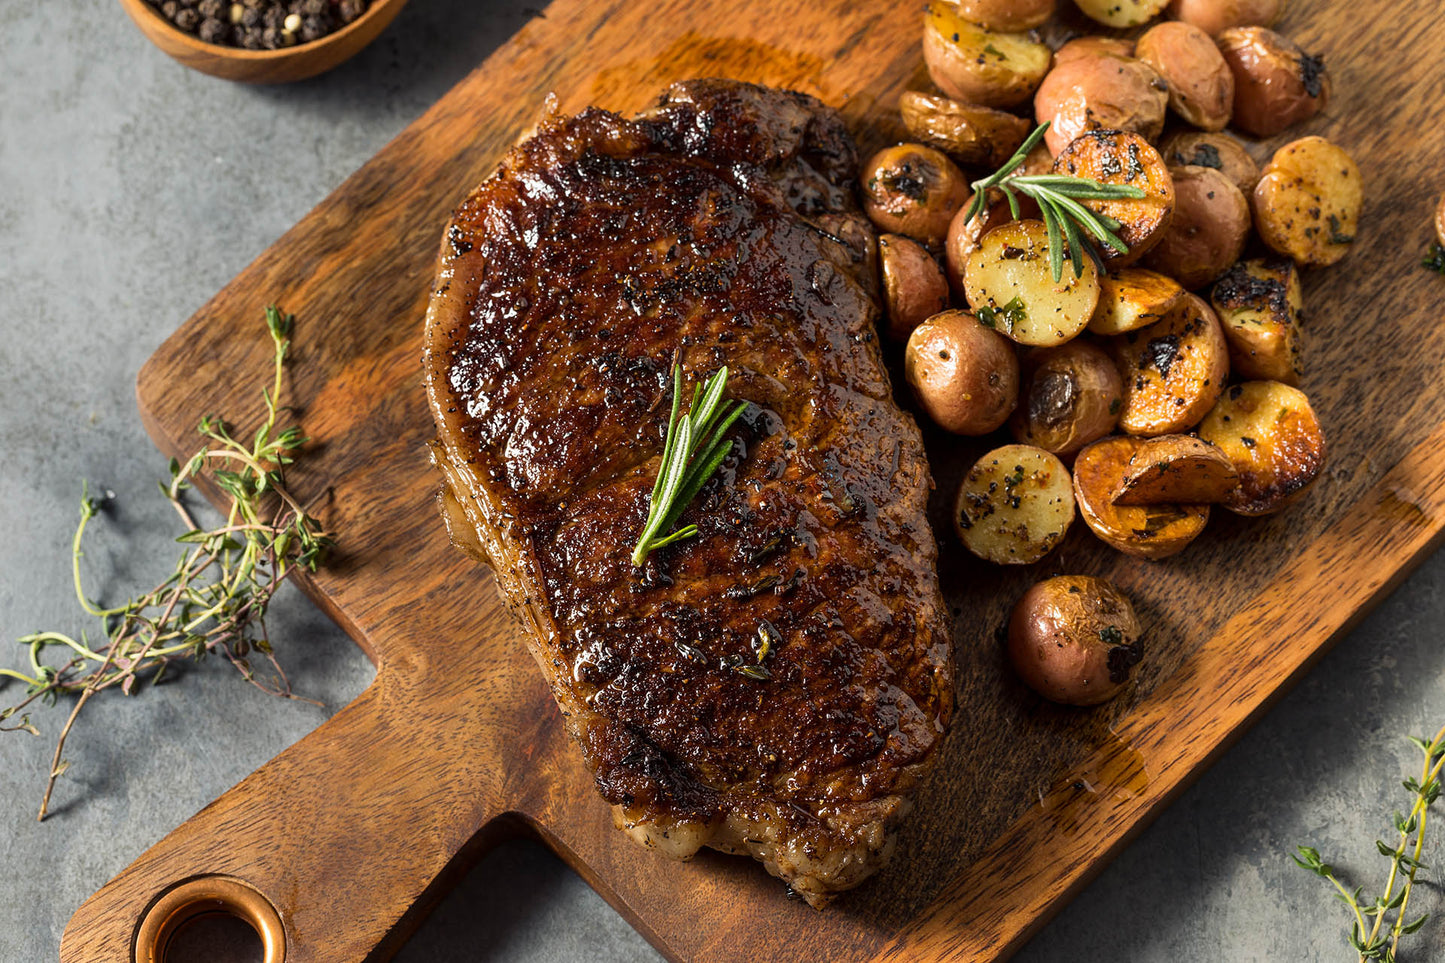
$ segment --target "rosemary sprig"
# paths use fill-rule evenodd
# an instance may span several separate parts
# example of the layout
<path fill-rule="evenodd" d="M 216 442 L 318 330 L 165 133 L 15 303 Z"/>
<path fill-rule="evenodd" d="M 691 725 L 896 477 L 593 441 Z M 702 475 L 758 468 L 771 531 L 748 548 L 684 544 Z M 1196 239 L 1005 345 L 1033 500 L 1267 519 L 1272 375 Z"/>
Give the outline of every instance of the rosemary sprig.
<path fill-rule="evenodd" d="M 1400 938 L 1420 930 L 1429 917 L 1428 913 L 1411 920 L 1407 919 L 1408 904 L 1418 872 L 1428 868 L 1421 861 L 1429 809 L 1438 799 L 1442 791 L 1441 772 L 1445 764 L 1445 727 L 1431 741 L 1411 736 L 1410 741 L 1422 751 L 1423 763 L 1420 778 L 1407 778 L 1402 785 L 1415 796 L 1409 814 L 1393 813 L 1392 823 L 1399 837 L 1393 846 L 1376 839 L 1377 851 L 1391 862 L 1383 894 L 1372 900 L 1365 898 L 1363 886 L 1351 890 L 1339 879 L 1333 867 L 1324 862 L 1315 848 L 1300 846 L 1292 857 L 1299 866 L 1329 881 L 1338 892 L 1337 897 L 1350 908 L 1354 918 L 1346 939 L 1357 952 L 1359 963 L 1370 961 L 1396 962 Z"/>
<path fill-rule="evenodd" d="M 696 525 L 688 525 L 664 535 L 659 534 L 673 528 L 683 511 L 717 470 L 733 446 L 724 435 L 748 405 L 740 401 L 730 406 L 723 405 L 722 398 L 729 371 L 725 365 L 701 385 L 695 385 L 689 412 L 678 417 L 682 392 L 682 374 L 679 366 L 673 365 L 674 388 L 666 440 L 643 531 L 631 556 L 632 563 L 639 567 L 652 550 L 697 535 Z"/>
<path fill-rule="evenodd" d="M 184 464 L 172 458 L 169 482 L 159 486 L 188 528 L 177 540 L 188 546 L 171 574 L 150 591 L 115 607 L 101 607 L 86 595 L 81 578 L 82 544 L 87 525 L 102 508 L 83 485 L 79 521 L 72 543 L 72 573 L 77 599 L 86 613 L 98 621 L 105 643 L 93 646 L 84 630 L 78 638 L 59 631 L 34 632 L 17 640 L 28 648 L 29 671 L 0 668 L 0 676 L 26 684 L 26 698 L 0 712 L 0 730 L 40 734 L 26 714 L 10 725 L 3 724 L 37 700 L 53 706 L 61 696 L 78 695 L 58 738 L 38 816 L 44 820 L 55 783 L 68 766 L 62 751 L 82 709 L 96 693 L 114 688 L 131 695 L 138 681 L 159 682 L 172 660 L 197 660 L 220 652 L 248 682 L 271 694 L 294 699 L 288 680 L 275 659 L 264 621 L 268 603 L 287 575 L 298 568 L 314 572 L 333 540 L 285 488 L 284 468 L 306 440 L 295 425 L 277 431 L 282 374 L 295 318 L 269 306 L 264 315 L 274 346 L 274 381 L 262 391 L 267 417 L 249 445 L 233 439 L 223 419 L 207 416 L 198 427 L 206 445 Z M 232 500 L 223 526 L 202 531 L 183 502 L 183 493 L 204 469 Z M 258 678 L 248 659 L 253 650 L 268 659 L 275 678 Z M 55 649 L 62 660 L 46 662 L 44 656 Z"/>
<path fill-rule="evenodd" d="M 1034 130 L 1013 155 L 994 174 L 972 183 L 974 198 L 966 219 L 971 220 L 985 209 L 989 189 L 998 188 L 1005 195 L 1014 219 L 1020 216 L 1017 193 L 1032 198 L 1038 205 L 1048 231 L 1052 273 L 1055 283 L 1062 279 L 1063 239 L 1067 239 L 1076 277 L 1082 277 L 1083 263 L 1077 252 L 1085 252 L 1102 272 L 1104 264 L 1090 237 L 1122 254 L 1129 252 L 1127 245 L 1114 233 L 1122 225 L 1115 219 L 1078 203 L 1085 200 L 1111 200 L 1145 197 L 1145 191 L 1130 185 L 1105 184 L 1093 179 L 1054 174 L 1028 175 L 1017 173 L 1019 167 L 1050 126 L 1048 121 Z"/>

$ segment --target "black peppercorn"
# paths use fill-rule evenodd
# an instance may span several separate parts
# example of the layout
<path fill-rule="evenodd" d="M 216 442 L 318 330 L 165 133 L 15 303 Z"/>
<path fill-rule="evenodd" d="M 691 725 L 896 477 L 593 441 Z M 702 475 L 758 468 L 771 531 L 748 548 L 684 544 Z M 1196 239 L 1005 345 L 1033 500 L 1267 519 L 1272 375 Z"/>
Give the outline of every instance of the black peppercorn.
<path fill-rule="evenodd" d="M 300 33 L 301 42 L 312 42 L 326 35 L 331 29 L 330 18 L 326 15 L 318 16 L 304 16 Z"/>
<path fill-rule="evenodd" d="M 201 19 L 200 14 L 193 8 L 184 8 L 178 11 L 174 19 L 175 25 L 180 29 L 189 33 L 195 32 L 200 23 Z"/>
<path fill-rule="evenodd" d="M 160 6 L 162 14 L 169 20 L 174 21 L 180 9 L 179 3 L 175 0 L 165 0 Z"/>
<path fill-rule="evenodd" d="M 326 12 L 328 4 L 326 0 L 302 0 L 300 11 L 303 16 L 318 16 Z"/>
<path fill-rule="evenodd" d="M 283 46 L 282 30 L 276 26 L 264 26 L 262 32 L 262 44 L 267 49 L 277 49 Z"/>
<path fill-rule="evenodd" d="M 286 12 L 282 6 L 278 4 L 273 4 L 265 9 L 262 15 L 262 23 L 264 27 L 270 28 L 274 28 L 279 32 L 286 16 Z"/>
<path fill-rule="evenodd" d="M 263 49 L 262 28 L 258 26 L 257 27 L 243 30 L 240 35 L 240 46 L 246 49 L 255 50 Z"/>
<path fill-rule="evenodd" d="M 226 0 L 200 0 L 197 9 L 204 19 L 222 20 L 227 11 L 227 5 Z"/>
<path fill-rule="evenodd" d="M 198 35 L 203 42 L 214 44 L 223 44 L 229 39 L 230 31 L 230 25 L 215 17 L 208 17 L 201 22 Z"/>
<path fill-rule="evenodd" d="M 262 14 L 260 10 L 255 7 L 244 7 L 240 21 L 240 26 L 246 30 L 262 27 Z"/>
<path fill-rule="evenodd" d="M 366 0 L 340 0 L 338 7 L 338 15 L 343 23 L 349 23 L 360 17 L 366 10 Z"/>

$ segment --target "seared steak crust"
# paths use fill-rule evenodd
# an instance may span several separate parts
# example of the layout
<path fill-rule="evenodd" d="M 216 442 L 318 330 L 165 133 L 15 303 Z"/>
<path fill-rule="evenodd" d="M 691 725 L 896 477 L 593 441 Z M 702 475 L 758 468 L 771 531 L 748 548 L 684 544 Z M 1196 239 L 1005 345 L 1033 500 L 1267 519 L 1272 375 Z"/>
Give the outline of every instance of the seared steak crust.
<path fill-rule="evenodd" d="M 427 324 L 426 372 L 452 538 L 489 561 L 597 781 L 622 825 L 644 841 L 685 857 L 702 845 L 753 854 L 815 904 L 873 872 L 891 847 L 891 830 L 945 732 L 953 704 L 949 632 L 935 572 L 936 547 L 923 512 L 931 483 L 917 426 L 894 404 L 879 348 L 871 233 L 852 200 L 856 152 L 837 114 L 808 96 L 726 81 L 695 81 L 670 87 L 656 107 L 631 120 L 596 109 L 546 120 L 457 211 L 447 230 Z M 682 518 L 699 536 L 653 552 L 639 569 L 628 558 L 644 523 L 667 428 L 675 362 L 689 385 L 728 365 L 728 397 L 750 401 L 729 459 Z"/>

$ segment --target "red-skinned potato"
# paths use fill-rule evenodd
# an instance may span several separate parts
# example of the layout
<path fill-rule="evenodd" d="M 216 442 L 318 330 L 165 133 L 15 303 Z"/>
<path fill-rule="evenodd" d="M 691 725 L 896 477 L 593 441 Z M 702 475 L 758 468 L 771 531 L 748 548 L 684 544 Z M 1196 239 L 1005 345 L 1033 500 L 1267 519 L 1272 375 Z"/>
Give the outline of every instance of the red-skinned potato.
<path fill-rule="evenodd" d="M 970 195 L 967 177 L 944 153 L 922 144 L 900 144 L 877 152 L 863 167 L 861 175 L 865 213 L 880 231 L 906 235 L 933 247 L 940 245 L 946 235 L 950 221 Z"/>
<path fill-rule="evenodd" d="M 1445 195 L 1442 195 L 1437 206 L 1435 214 L 1434 225 L 1437 242 L 1445 247 Z"/>
<path fill-rule="evenodd" d="M 1134 57 L 1134 42 L 1123 38 L 1093 35 L 1074 38 L 1066 42 L 1054 53 L 1054 67 L 1073 59 L 1103 55 Z"/>
<path fill-rule="evenodd" d="M 1026 33 L 991 31 L 964 18 L 955 4 L 933 0 L 924 11 L 923 54 L 930 78 L 946 96 L 968 103 L 989 107 L 1011 107 L 1026 101 L 1034 92 L 1048 71 L 1052 58 L 1052 50 Z"/>
<path fill-rule="evenodd" d="M 1175 191 L 1174 214 L 1162 237 L 1144 259 L 1147 267 L 1173 278 L 1186 288 L 1197 289 L 1213 281 L 1239 259 L 1251 230 L 1252 222 L 1249 202 L 1232 181 L 1214 167 L 1170 167 Z"/>
<path fill-rule="evenodd" d="M 959 16 L 966 20 L 991 30 L 1000 31 L 1025 31 L 1037 28 L 1049 20 L 1055 10 L 1055 0 L 958 0 L 957 7 Z"/>
<path fill-rule="evenodd" d="M 974 316 L 965 311 L 951 310 L 939 313 L 920 324 L 909 337 L 904 356 L 905 379 L 913 390 L 916 401 L 936 424 L 948 431 L 965 435 L 983 435 L 1004 424 L 1016 404 L 1019 380 L 1018 360 L 1011 344 L 1005 337 L 979 323 Z"/>
<path fill-rule="evenodd" d="M 1137 40 L 1135 56 L 1156 70 L 1168 85 L 1169 107 L 1188 123 L 1207 131 L 1219 131 L 1227 125 L 1232 114 L 1234 98 L 1234 76 L 1212 38 L 1199 28 L 1178 20 L 1155 25 Z"/>
<path fill-rule="evenodd" d="M 1232 123 L 1235 127 L 1261 138 L 1271 137 L 1315 115 L 1329 102 L 1331 82 L 1321 57 L 1309 55 L 1291 40 L 1265 27 L 1240 27 L 1226 30 L 1217 37 L 1218 46 L 1235 79 L 1235 91 Z"/>
<path fill-rule="evenodd" d="M 1009 159 L 1023 142 L 1030 130 L 1029 122 L 1015 115 L 985 107 L 961 103 L 942 96 L 907 90 L 900 96 L 899 107 L 903 123 L 912 138 L 942 151 L 962 164 L 983 166 L 992 171 Z"/>
<path fill-rule="evenodd" d="M 960 299 L 965 297 L 964 271 L 968 255 L 979 246 L 982 238 L 987 232 L 1011 220 L 1011 210 L 1000 194 L 980 213 L 970 218 L 969 213 L 973 201 L 971 196 L 950 223 L 944 244 L 946 276 L 953 291 Z"/>
<path fill-rule="evenodd" d="M 1034 96 L 1035 118 L 1039 124 L 1051 123 L 1044 139 L 1049 149 L 1057 158 L 1079 135 L 1091 130 L 1120 130 L 1137 132 L 1147 140 L 1156 139 L 1162 131 L 1168 98 L 1167 85 L 1154 69 L 1138 59 L 1103 54 L 1092 57 L 1074 57 L 1060 64 L 1045 77 Z"/>
<path fill-rule="evenodd" d="M 1158 150 L 1168 166 L 1200 166 L 1217 168 L 1248 197 L 1260 179 L 1261 174 L 1259 166 L 1238 140 L 1224 132 L 1178 131 L 1165 137 Z"/>
<path fill-rule="evenodd" d="M 1143 655 L 1140 624 L 1127 598 L 1106 580 L 1088 576 L 1059 576 L 1034 585 L 1017 603 L 1011 615 L 1007 649 L 1014 668 L 1028 686 L 1049 700 L 1075 706 L 1095 706 L 1113 697 L 1127 685 Z"/>
<path fill-rule="evenodd" d="M 1106 352 L 1088 340 L 1077 339 L 1058 346 L 1030 351 L 1022 361 L 1019 401 L 1009 421 L 1010 431 L 1019 442 L 1038 447 L 1057 455 L 1072 453 L 1113 431 L 1122 407 L 1122 384 L 1115 364 Z"/>
<path fill-rule="evenodd" d="M 1168 9 L 1169 15 L 1175 19 L 1189 23 L 1201 29 L 1212 37 L 1216 37 L 1225 30 L 1234 27 L 1257 25 L 1266 27 L 1275 24 L 1283 14 L 1287 0 L 1172 0 Z"/>
<path fill-rule="evenodd" d="M 948 284 L 942 268 L 929 252 L 916 241 L 901 235 L 885 234 L 878 238 L 879 258 L 887 311 L 887 331 L 890 339 L 905 341 L 915 328 L 928 318 L 948 308 Z"/>

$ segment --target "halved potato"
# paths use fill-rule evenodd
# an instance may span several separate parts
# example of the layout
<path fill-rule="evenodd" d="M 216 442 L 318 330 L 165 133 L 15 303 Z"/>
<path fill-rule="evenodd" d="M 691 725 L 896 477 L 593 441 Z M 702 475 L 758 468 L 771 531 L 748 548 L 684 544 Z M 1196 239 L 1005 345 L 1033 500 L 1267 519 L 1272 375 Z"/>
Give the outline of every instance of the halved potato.
<path fill-rule="evenodd" d="M 1164 138 L 1159 150 L 1168 166 L 1199 166 L 1217 168 L 1248 197 L 1261 177 L 1259 166 L 1236 138 L 1224 132 L 1178 131 Z"/>
<path fill-rule="evenodd" d="M 1146 256 L 1145 263 L 1151 268 L 1174 278 L 1186 288 L 1197 289 L 1212 282 L 1240 257 L 1251 230 L 1252 222 L 1249 202 L 1233 182 L 1217 168 L 1192 166 L 1169 168 L 1175 189 L 1175 207 L 1172 219 L 1159 241 Z"/>
<path fill-rule="evenodd" d="M 1117 505 L 1112 499 L 1129 466 L 1130 459 L 1146 441 L 1128 436 L 1113 436 L 1097 441 L 1080 451 L 1074 463 L 1073 480 L 1074 497 L 1080 514 L 1093 532 L 1107 544 L 1130 555 L 1150 559 L 1160 559 L 1180 552 L 1204 530 L 1210 511 L 1208 504 L 1186 504 L 1139 506 Z"/>
<path fill-rule="evenodd" d="M 1200 425 L 1199 437 L 1219 447 L 1234 463 L 1240 483 L 1224 504 L 1229 509 L 1243 515 L 1262 515 L 1276 512 L 1298 497 L 1318 476 L 1326 458 L 1326 446 L 1321 426 L 1304 393 L 1293 387 L 1274 381 L 1254 381 L 1230 387 Z"/>
<path fill-rule="evenodd" d="M 965 476 L 958 491 L 954 515 L 956 532 L 966 547 L 978 557 L 999 564 L 1029 564 L 1042 558 L 1061 542 L 1074 517 L 1074 500 L 1068 471 L 1055 455 L 1027 445 L 1005 445 L 982 456 Z"/>
<path fill-rule="evenodd" d="M 1257 380 L 1271 380 L 1297 386 L 1302 372 L 1300 322 L 1302 311 L 1302 295 L 1298 268 L 1288 259 L 1272 258 L 1240 261 L 1216 282 L 1211 293 L 1211 301 L 1219 318 L 1229 350 L 1231 370 L 1239 377 Z"/>
<path fill-rule="evenodd" d="M 1168 4 L 1169 0 L 1075 0 L 1079 9 L 1093 20 L 1110 27 L 1123 28 L 1142 25 L 1160 14 Z"/>
<path fill-rule="evenodd" d="M 996 190 L 991 192 L 989 205 L 977 215 L 968 217 L 973 201 L 972 195 L 951 221 L 944 241 L 944 267 L 950 286 L 957 297 L 965 298 L 964 272 L 968 255 L 978 247 L 982 239 L 989 231 L 1012 220 L 1011 210 L 1001 193 Z"/>
<path fill-rule="evenodd" d="M 1128 247 L 1128 254 L 1121 254 L 1106 245 L 1097 245 L 1111 268 L 1126 266 L 1136 261 L 1159 241 L 1173 214 L 1175 195 L 1172 178 L 1162 158 L 1146 140 L 1136 133 L 1120 131 L 1090 131 L 1072 141 L 1055 160 L 1054 173 L 1094 179 L 1102 183 L 1134 186 L 1144 191 L 1144 198 L 1081 201 L 1086 207 L 1113 218 L 1121 224 L 1115 233 Z"/>
<path fill-rule="evenodd" d="M 1086 326 L 1096 307 L 1099 294 L 1098 273 L 1092 261 L 1080 253 L 1071 256 L 1082 259 L 1082 275 L 1075 276 L 1075 265 L 1066 251 L 1061 281 L 1053 280 L 1047 227 L 1040 220 L 1011 221 L 989 232 L 965 259 L 964 284 L 968 304 L 980 321 L 1024 345 L 1045 346 L 1060 344 L 1074 337 Z"/>
<path fill-rule="evenodd" d="M 1228 352 L 1219 323 L 1209 305 L 1193 294 L 1186 294 L 1183 304 L 1162 322 L 1112 339 L 1114 355 L 1124 386 L 1125 398 L 1119 426 L 1129 434 L 1147 436 L 1181 433 L 1195 426 L 1210 410 L 1223 390 L 1228 373 Z"/>
<path fill-rule="evenodd" d="M 1024 31 L 1036 28 L 1047 22 L 1055 10 L 1055 0 L 958 0 L 958 13 L 962 18 L 991 30 L 1008 31 Z"/>
<path fill-rule="evenodd" d="M 1135 56 L 1155 69 L 1169 85 L 1169 107 L 1188 123 L 1207 131 L 1222 130 L 1228 123 L 1233 111 L 1234 77 L 1210 35 L 1194 25 L 1178 21 L 1169 21 L 1155 25 L 1137 40 Z"/>
<path fill-rule="evenodd" d="M 1284 145 L 1273 155 L 1252 195 L 1255 224 L 1263 241 L 1274 251 L 1292 258 L 1301 265 L 1330 265 L 1347 255 L 1356 233 L 1363 202 L 1363 188 L 1360 171 L 1347 152 L 1320 136 L 1309 136 Z"/>
<path fill-rule="evenodd" d="M 915 139 L 948 154 L 959 163 L 984 166 L 992 171 L 1008 160 L 1025 139 L 1030 129 L 1029 123 L 1018 116 L 986 107 L 962 103 L 940 96 L 914 91 L 907 91 L 900 96 L 899 107 L 904 126 Z"/>
<path fill-rule="evenodd" d="M 1036 446 L 1055 454 L 1070 453 L 1111 432 L 1115 427 L 1122 405 L 1122 387 L 1117 370 L 1108 354 L 1096 345 L 1084 339 L 1076 339 L 1060 346 L 1033 350 L 1023 358 L 1018 403 L 1009 421 L 1011 431 L 1019 442 Z"/>
<path fill-rule="evenodd" d="M 1290 39 L 1264 27 L 1249 26 L 1226 29 L 1217 36 L 1216 42 L 1235 79 L 1234 101 L 1232 122 L 1235 127 L 1261 138 L 1271 137 L 1315 115 L 1328 103 L 1331 91 L 1331 80 L 1321 57 L 1309 55 Z"/>
<path fill-rule="evenodd" d="M 944 94 L 958 100 L 989 107 L 1009 107 L 1023 102 L 1033 94 L 1049 69 L 1053 53 L 1047 46 L 1032 39 L 1027 33 L 992 31 L 965 20 L 955 4 L 934 0 L 925 9 L 924 22 L 923 54 L 930 77 Z"/>
<path fill-rule="evenodd" d="M 1162 131 L 1168 99 L 1167 84 L 1152 67 L 1137 59 L 1107 54 L 1093 56 L 1074 56 L 1055 66 L 1039 86 L 1034 98 L 1035 118 L 1039 124 L 1050 123 L 1044 142 L 1056 157 L 1077 137 L 1090 130 L 1125 130 L 1139 133 L 1148 141 L 1157 138 Z"/>
<path fill-rule="evenodd" d="M 1445 247 L 1445 195 L 1442 195 L 1437 205 L 1434 220 L 1434 226 L 1437 242 Z"/>
<path fill-rule="evenodd" d="M 1238 476 L 1232 461 L 1218 448 L 1196 437 L 1185 435 L 1167 435 L 1148 439 L 1135 451 L 1113 497 L 1115 505 L 1204 504 L 1224 501 L 1238 485 Z"/>
<path fill-rule="evenodd" d="M 1180 304 L 1185 293 L 1183 287 L 1175 280 L 1162 274 L 1141 268 L 1122 268 L 1100 278 L 1100 298 L 1094 314 L 1088 324 L 1088 331 L 1102 335 L 1117 335 L 1149 326 L 1162 320 Z"/>

